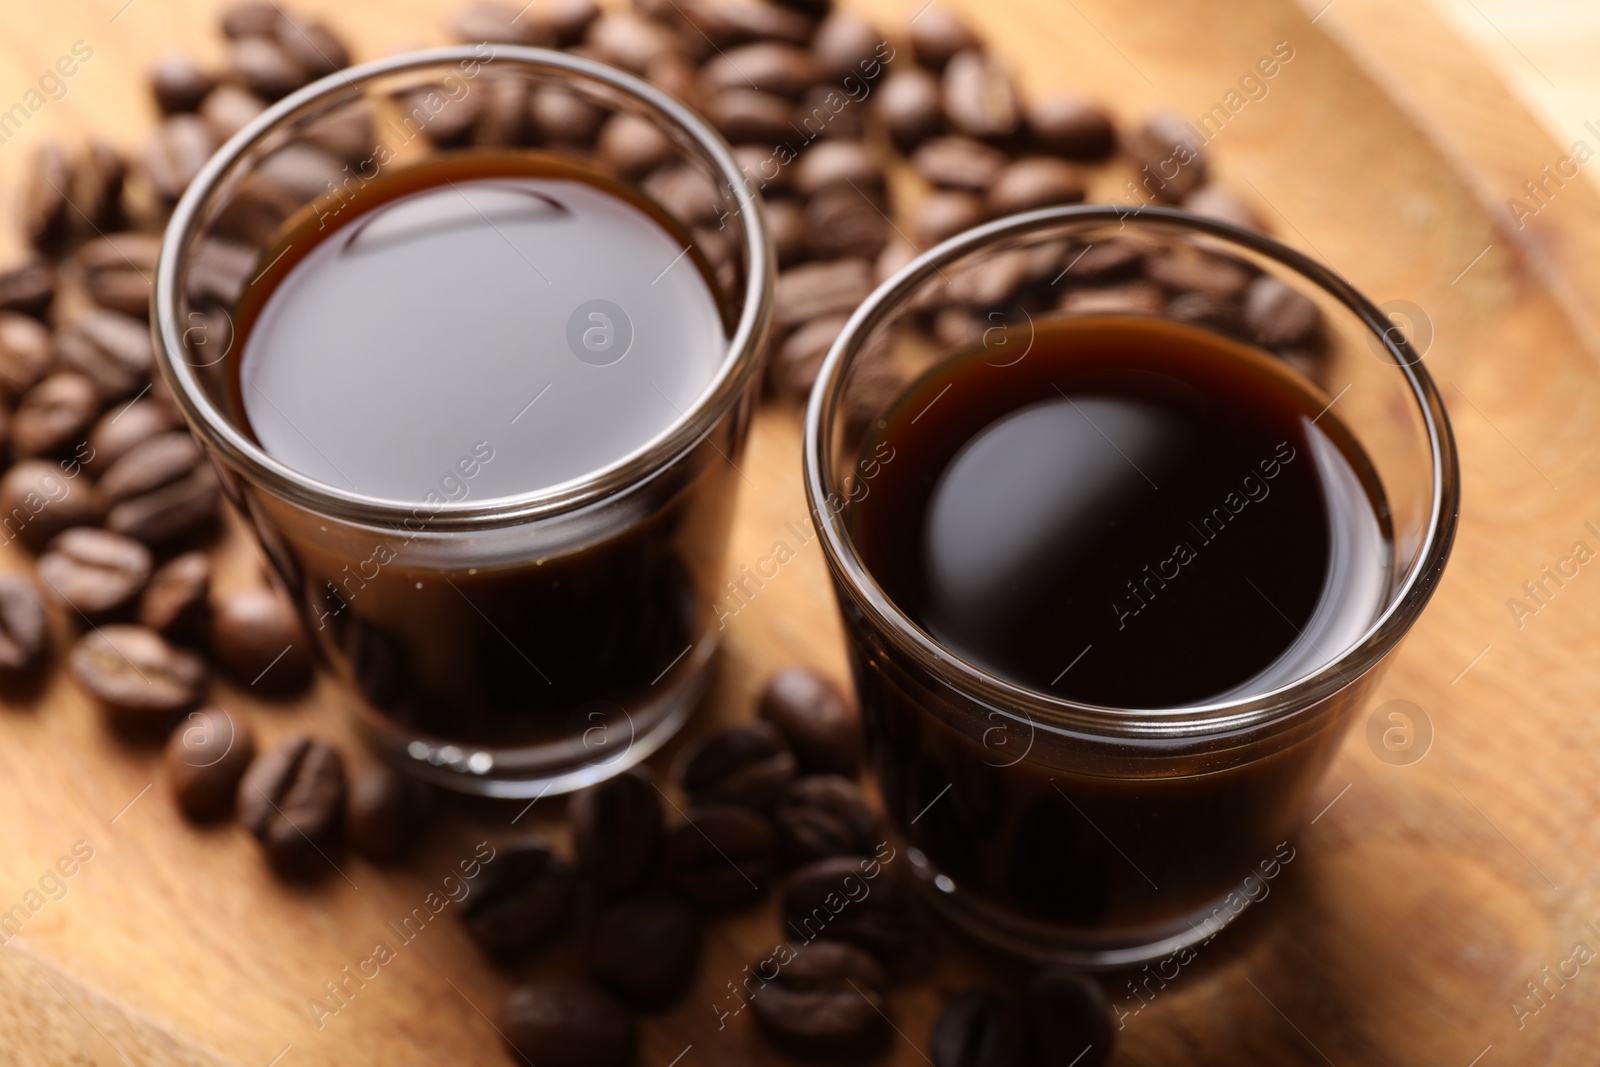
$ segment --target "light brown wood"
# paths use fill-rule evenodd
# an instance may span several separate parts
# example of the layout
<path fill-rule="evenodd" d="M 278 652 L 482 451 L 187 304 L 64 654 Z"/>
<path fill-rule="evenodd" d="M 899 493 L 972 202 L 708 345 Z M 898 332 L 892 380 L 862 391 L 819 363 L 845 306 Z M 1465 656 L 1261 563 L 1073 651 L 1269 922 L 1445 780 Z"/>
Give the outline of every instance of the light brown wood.
<path fill-rule="evenodd" d="M 1159 103 L 1198 116 L 1279 40 L 1291 41 L 1296 58 L 1212 143 L 1221 179 L 1251 200 L 1285 240 L 1329 261 L 1379 301 L 1405 299 L 1425 309 L 1437 336 L 1428 358 L 1453 415 L 1466 477 L 1460 538 L 1443 586 L 1376 695 L 1420 704 L 1437 735 L 1425 760 L 1405 768 L 1379 762 L 1356 729 L 1322 787 L 1291 863 L 1266 899 L 1124 1023 L 1118 1064 L 1587 1064 L 1600 1014 L 1600 976 L 1547 979 L 1579 940 L 1600 951 L 1600 895 L 1592 873 L 1597 850 L 1593 638 L 1600 630 L 1600 581 L 1585 569 L 1519 629 L 1505 603 L 1581 539 L 1600 547 L 1583 523 L 1600 519 L 1593 308 L 1600 295 L 1600 214 L 1590 187 L 1574 182 L 1522 232 L 1507 226 L 1504 197 L 1562 154 L 1459 41 L 1419 5 L 1343 0 L 1312 25 L 1321 0 L 1182 0 L 1167 5 L 940 0 L 970 14 L 1033 92 L 1068 87 L 1108 98 L 1126 118 Z M 17 1064 L 308 1064 L 509 1062 L 488 1019 L 511 978 L 488 967 L 445 913 L 319 1028 L 307 1001 L 373 948 L 479 840 L 507 841 L 532 826 L 559 833 L 559 805 L 543 801 L 512 825 L 522 805 L 457 802 L 430 835 L 423 857 L 397 872 L 341 860 L 342 873 L 309 890 L 285 887 L 266 874 L 254 844 L 237 825 L 196 832 L 176 815 L 153 753 L 111 740 L 85 698 L 59 676 L 32 703 L 0 710 L 0 912 L 21 899 L 80 840 L 94 855 L 0 952 L 0 1045 Z M 11 16 L 0 49 L 0 107 L 10 106 L 74 40 L 90 43 L 96 56 L 0 153 L 0 203 L 9 203 L 30 141 L 95 128 L 131 146 L 152 118 L 141 81 L 154 56 L 169 48 L 218 55 L 208 0 L 62 0 Z M 821 556 L 812 543 L 730 623 L 725 669 L 700 723 L 743 718 L 763 678 L 781 664 L 808 662 L 843 678 L 842 647 Z M 683 1005 L 643 1024 L 642 1064 L 772 1062 L 744 1015 L 720 1031 L 711 1004 L 778 936 L 768 908 L 714 927 L 699 981 Z M 806 513 L 798 477 L 798 412 L 777 405 L 761 411 L 750 445 L 730 569 L 764 556 Z M 397 45 L 438 43 L 447 5 L 413 0 L 301 3 L 325 16 L 371 58 Z M 940 967 L 894 993 L 895 1065 L 922 1064 L 939 998 L 998 965 L 948 944 Z M 265 705 L 218 683 L 219 702 L 249 715 L 264 739 L 304 725 L 351 743 L 328 684 L 292 707 Z M 231 531 L 226 580 L 243 581 L 256 564 L 246 537 Z M 898 36 L 910 11 L 897 0 L 860 4 Z M 570 943 L 528 969 L 536 975 L 577 965 Z M 1110 994 L 1127 1012 L 1141 1005 L 1117 979 Z M 1527 982 L 1544 982 L 1543 1003 L 1527 998 Z"/>

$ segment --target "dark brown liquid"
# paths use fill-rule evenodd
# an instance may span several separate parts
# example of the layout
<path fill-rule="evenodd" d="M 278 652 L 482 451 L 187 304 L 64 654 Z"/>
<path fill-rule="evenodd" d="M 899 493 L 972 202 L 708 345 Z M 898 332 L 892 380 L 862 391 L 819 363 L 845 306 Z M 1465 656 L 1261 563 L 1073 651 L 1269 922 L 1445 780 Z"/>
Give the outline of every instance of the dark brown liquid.
<path fill-rule="evenodd" d="M 502 499 L 582 478 L 637 451 L 689 411 L 728 355 L 723 310 L 697 247 L 656 206 L 609 179 L 569 161 L 522 152 L 445 157 L 378 177 L 349 198 L 323 200 L 288 224 L 236 315 L 243 347 L 232 380 L 234 402 L 262 447 L 285 464 L 331 486 L 410 505 L 412 517 L 363 541 L 319 534 L 315 518 L 266 502 L 252 514 L 333 663 L 378 711 L 428 736 L 461 744 L 507 746 L 592 734 L 598 724 L 628 731 L 628 713 L 692 668 L 710 620 L 737 478 L 727 458 L 738 454 L 738 420 L 725 418 L 623 506 L 589 508 L 585 530 L 522 546 L 476 533 L 450 536 L 453 547 L 481 546 L 473 565 L 444 562 L 431 520 L 442 503 Z M 597 758 L 614 756 L 628 738 L 611 735 Z"/>
<path fill-rule="evenodd" d="M 1269 356 L 1192 328 L 1142 318 L 1042 320 L 1026 358 L 1009 366 L 990 366 L 982 349 L 942 363 L 903 394 L 865 450 L 880 461 L 869 491 L 846 512 L 850 534 L 870 572 L 893 601 L 953 653 L 1016 684 L 1050 695 L 1119 708 L 1174 708 L 1269 691 L 1321 668 L 1372 624 L 1389 591 L 1391 550 L 1387 509 L 1366 457 L 1323 399 Z M 887 654 L 863 616 L 845 612 L 876 774 L 900 831 L 959 886 L 1014 912 L 1112 937 L 1179 920 L 1236 886 L 1287 834 L 1337 744 L 1341 718 L 1320 716 L 1241 763 L 1231 755 L 1163 755 L 1163 746 L 1102 746 L 975 704 L 917 663 Z M 1219 754 L 1248 740 L 1220 741 Z M 1338 699 L 1359 699 L 1360 682 Z"/>

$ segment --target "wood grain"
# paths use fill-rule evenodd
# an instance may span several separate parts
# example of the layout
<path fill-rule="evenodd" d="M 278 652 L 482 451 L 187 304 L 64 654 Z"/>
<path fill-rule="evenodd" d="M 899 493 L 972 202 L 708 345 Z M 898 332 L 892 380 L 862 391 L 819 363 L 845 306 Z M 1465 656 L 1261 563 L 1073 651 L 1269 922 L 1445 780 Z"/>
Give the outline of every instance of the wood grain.
<path fill-rule="evenodd" d="M 1116 976 L 1109 992 L 1125 1013 L 1118 1064 L 1587 1064 L 1600 1010 L 1600 980 L 1592 966 L 1526 994 L 1581 941 L 1600 950 L 1600 895 L 1593 875 L 1600 793 L 1591 647 L 1600 627 L 1600 581 L 1585 569 L 1518 629 L 1505 602 L 1580 539 L 1600 547 L 1583 523 L 1600 520 L 1594 305 L 1600 294 L 1600 214 L 1589 186 L 1574 182 L 1522 232 L 1508 226 L 1503 199 L 1559 151 L 1450 32 L 1418 5 L 1345 0 L 1311 24 L 1323 4 L 1269 0 L 1176 0 L 1157 9 L 1105 0 L 1016 4 L 940 0 L 969 13 L 1033 91 L 1070 87 L 1108 98 L 1126 118 L 1161 103 L 1198 116 L 1280 39 L 1293 43 L 1295 60 L 1215 138 L 1219 177 L 1249 198 L 1285 240 L 1328 261 L 1379 301 L 1406 300 L 1425 310 L 1436 335 L 1429 359 L 1454 417 L 1466 477 L 1461 532 L 1446 581 L 1376 695 L 1421 705 L 1436 731 L 1429 756 L 1408 768 L 1381 763 L 1356 729 L 1320 791 L 1291 863 L 1267 897 L 1173 980 L 1132 991 Z M 10 1063 L 305 1064 L 508 1062 L 489 1018 L 512 977 L 492 970 L 444 913 L 319 1027 L 307 1001 L 373 949 L 480 840 L 507 841 L 532 828 L 559 835 L 559 806 L 454 802 L 417 861 L 395 871 L 340 857 L 341 873 L 310 889 L 284 887 L 265 873 L 254 843 L 235 825 L 197 833 L 178 818 L 152 752 L 113 741 L 72 684 L 58 676 L 33 701 L 0 710 L 0 911 L 23 898 L 79 840 L 95 853 L 0 953 L 0 1041 Z M 153 118 L 140 79 L 165 49 L 219 54 L 207 0 L 65 0 L 11 19 L 0 47 L 0 106 L 7 106 L 77 39 L 91 43 L 96 57 L 0 153 L 0 203 L 8 203 L 30 142 L 95 129 L 131 146 Z M 803 661 L 843 677 L 843 656 L 824 568 L 813 542 L 729 624 L 727 663 L 700 722 L 742 719 L 760 682 L 777 666 Z M 684 1005 L 643 1025 L 642 1064 L 774 1063 L 742 1015 L 719 1030 L 712 1003 L 777 937 L 768 909 L 716 926 L 700 977 Z M 730 570 L 764 556 L 806 513 L 798 477 L 798 412 L 778 405 L 761 411 L 750 444 Z M 364 59 L 403 45 L 441 42 L 446 5 L 417 0 L 302 3 L 350 36 Z M 921 1065 L 940 996 L 1006 966 L 946 942 L 940 964 L 894 994 L 894 1065 Z M 305 726 L 351 743 L 334 694 L 324 682 L 308 700 L 270 706 L 220 683 L 218 700 L 249 715 L 265 740 Z M 230 530 L 224 582 L 245 580 L 257 561 L 238 528 Z M 897 0 L 859 4 L 897 35 L 910 12 Z M 579 946 L 564 944 L 527 973 L 575 967 Z"/>

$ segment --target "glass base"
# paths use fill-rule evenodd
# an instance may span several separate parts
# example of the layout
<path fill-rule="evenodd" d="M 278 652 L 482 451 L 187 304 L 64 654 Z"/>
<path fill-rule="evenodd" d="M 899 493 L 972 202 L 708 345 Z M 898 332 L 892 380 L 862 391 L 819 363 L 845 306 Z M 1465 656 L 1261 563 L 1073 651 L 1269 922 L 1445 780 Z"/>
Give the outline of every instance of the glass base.
<path fill-rule="evenodd" d="M 388 718 L 357 714 L 358 723 L 368 741 L 382 758 L 396 767 L 437 786 L 459 792 L 499 798 L 535 798 L 575 791 L 622 773 L 652 755 L 679 731 L 710 686 L 712 664 L 719 642 L 714 632 L 703 639 L 667 677 L 652 688 L 650 700 L 629 708 L 597 700 L 573 712 L 564 738 L 548 743 L 507 749 L 464 744 L 414 734 Z"/>
<path fill-rule="evenodd" d="M 1209 940 L 1245 910 L 1234 912 L 1224 903 L 1232 893 L 1225 893 L 1178 919 L 1132 933 L 1103 934 L 1036 921 L 995 907 L 962 890 L 953 879 L 939 871 L 920 849 L 908 846 L 904 851 L 914 876 L 912 880 L 942 917 L 980 944 L 1037 964 L 1066 966 L 1081 970 L 1115 971 L 1160 960 Z"/>

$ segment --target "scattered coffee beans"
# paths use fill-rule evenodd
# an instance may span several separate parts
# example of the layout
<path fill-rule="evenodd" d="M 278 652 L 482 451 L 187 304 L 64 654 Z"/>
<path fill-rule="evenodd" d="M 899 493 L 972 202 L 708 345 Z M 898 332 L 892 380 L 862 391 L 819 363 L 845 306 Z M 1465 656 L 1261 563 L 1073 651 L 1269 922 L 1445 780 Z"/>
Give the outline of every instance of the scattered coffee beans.
<path fill-rule="evenodd" d="M 760 1025 L 782 1044 L 811 1055 L 858 1055 L 875 1047 L 884 1038 L 888 988 L 886 972 L 870 954 L 846 943 L 819 940 L 800 946 L 787 946 L 789 957 L 750 1003 Z"/>
<path fill-rule="evenodd" d="M 763 722 L 728 730 L 705 738 L 686 751 L 681 776 L 683 788 L 697 804 L 733 804 L 760 810 L 769 808 L 797 773 L 795 757 L 784 744 L 781 735 L 771 724 Z"/>
<path fill-rule="evenodd" d="M 854 776 L 858 771 L 861 757 L 862 741 L 859 717 L 853 705 L 829 679 L 809 668 L 793 667 L 781 671 L 773 677 L 759 699 L 758 712 L 761 718 L 775 727 L 795 754 L 802 769 L 809 773 Z"/>
<path fill-rule="evenodd" d="M 138 607 L 138 620 L 140 624 L 157 631 L 170 640 L 188 643 L 198 642 L 203 634 L 207 617 L 211 570 L 210 559 L 203 552 L 193 551 L 176 557 L 157 569 L 146 586 Z"/>
<path fill-rule="evenodd" d="M 399 859 L 415 846 L 432 807 L 432 792 L 426 784 L 389 766 L 380 764 L 369 768 L 354 780 L 348 792 L 345 819 L 346 834 L 351 845 L 370 859 L 383 862 Z"/>
<path fill-rule="evenodd" d="M 512 963 L 550 937 L 565 919 L 573 903 L 577 882 L 571 867 L 542 843 L 530 843 L 502 850 L 492 863 L 486 866 L 473 893 L 463 901 L 461 914 L 468 932 L 487 954 L 500 963 Z"/>
<path fill-rule="evenodd" d="M 855 783 L 839 775 L 824 774 L 797 778 L 780 796 L 771 816 L 778 834 L 781 853 L 790 865 L 800 865 L 832 857 L 870 855 L 881 840 L 877 821 Z"/>
<path fill-rule="evenodd" d="M 595 981 L 637 1009 L 661 1009 L 678 1001 L 690 990 L 700 953 L 702 938 L 701 919 L 691 904 L 671 893 L 650 893 L 621 900 L 602 911 L 596 920 L 590 946 L 590 969 Z"/>
<path fill-rule="evenodd" d="M 663 816 L 659 790 L 643 770 L 625 772 L 607 781 L 574 794 L 568 804 L 568 815 L 579 865 L 584 878 L 602 898 L 613 898 L 637 886 L 656 862 L 664 835 Z"/>
<path fill-rule="evenodd" d="M 48 636 L 42 603 L 32 583 L 17 574 L 0 575 L 0 680 L 10 680 L 34 671 L 44 663 L 48 645 Z"/>
<path fill-rule="evenodd" d="M 235 807 L 241 778 L 253 760 L 255 751 L 252 735 L 242 719 L 218 707 L 207 707 L 190 713 L 169 737 L 165 755 L 167 773 L 180 809 L 193 821 L 209 821 L 232 814 Z"/>
<path fill-rule="evenodd" d="M 205 676 L 205 665 L 198 657 L 170 646 L 160 635 L 142 626 L 110 625 L 95 629 L 80 638 L 70 654 L 70 666 L 75 679 L 81 687 L 100 702 L 115 723 L 133 728 L 154 728 L 168 725 L 175 715 L 199 703 Z"/>
<path fill-rule="evenodd" d="M 104 530 L 78 528 L 65 531 L 52 542 L 37 563 L 39 578 L 53 597 L 77 613 L 83 622 L 94 623 L 126 612 L 144 589 L 152 570 L 152 559 L 148 550 L 137 541 Z"/>
<path fill-rule="evenodd" d="M 341 756 L 329 744 L 296 732 L 252 762 L 239 783 L 237 804 L 241 820 L 262 844 L 271 863 L 282 873 L 301 877 L 330 871 L 333 862 L 326 856 L 339 832 L 345 789 L 345 778 Z"/>
<path fill-rule="evenodd" d="M 637 1042 L 634 1018 L 610 997 L 589 986 L 563 979 L 521 986 L 510 991 L 501 1010 L 498 1028 L 513 1051 L 525 1061 L 543 1067 L 629 1067 L 633 1062 Z"/>
<path fill-rule="evenodd" d="M 933 1067 L 1018 1067 L 1023 1061 L 1027 1040 L 1027 1027 L 1021 1007 L 1014 998 L 998 990 L 979 988 L 961 993 L 948 1003 L 935 1024 L 930 1043 L 930 1051 Z"/>
<path fill-rule="evenodd" d="M 766 893 L 774 869 L 775 841 L 771 823 L 746 807 L 718 806 L 697 810 L 667 836 L 663 852 L 663 862 L 667 878 L 695 903 L 712 912 L 738 908 L 754 903 Z"/>
<path fill-rule="evenodd" d="M 209 645 L 219 664 L 240 682 L 265 693 L 279 695 L 301 691 L 309 682 L 313 671 L 310 642 L 299 619 L 285 597 L 271 589 L 257 588 L 232 593 L 216 598 L 210 608 Z"/>

